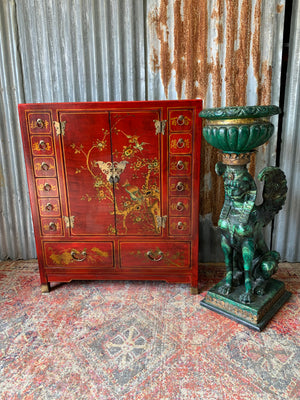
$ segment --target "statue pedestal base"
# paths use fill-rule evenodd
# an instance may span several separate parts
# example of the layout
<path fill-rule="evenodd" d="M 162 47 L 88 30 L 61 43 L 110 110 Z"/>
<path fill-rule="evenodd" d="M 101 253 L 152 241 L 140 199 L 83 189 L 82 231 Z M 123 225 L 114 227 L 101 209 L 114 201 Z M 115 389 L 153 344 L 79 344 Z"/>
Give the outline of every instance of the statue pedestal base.
<path fill-rule="evenodd" d="M 262 331 L 266 325 L 288 299 L 291 295 L 291 293 L 285 290 L 285 286 L 283 282 L 274 279 L 270 279 L 266 288 L 266 294 L 262 296 L 255 295 L 255 300 L 248 305 L 243 304 L 239 301 L 239 297 L 244 291 L 244 285 L 234 288 L 233 292 L 228 295 L 223 295 L 218 292 L 218 288 L 226 283 L 224 279 L 209 290 L 204 300 L 201 301 L 201 305 L 207 308 L 231 319 L 248 327 L 258 331 Z"/>

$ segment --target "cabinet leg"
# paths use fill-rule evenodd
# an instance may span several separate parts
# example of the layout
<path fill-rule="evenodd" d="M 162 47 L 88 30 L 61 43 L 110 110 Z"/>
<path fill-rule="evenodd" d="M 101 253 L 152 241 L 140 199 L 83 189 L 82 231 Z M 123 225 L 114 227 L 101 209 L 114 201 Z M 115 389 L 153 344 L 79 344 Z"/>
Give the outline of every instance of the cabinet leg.
<path fill-rule="evenodd" d="M 198 287 L 191 286 L 191 295 L 198 295 L 199 293 Z"/>
<path fill-rule="evenodd" d="M 44 293 L 49 293 L 50 291 L 50 284 L 48 283 L 44 284 L 41 284 L 41 292 Z"/>

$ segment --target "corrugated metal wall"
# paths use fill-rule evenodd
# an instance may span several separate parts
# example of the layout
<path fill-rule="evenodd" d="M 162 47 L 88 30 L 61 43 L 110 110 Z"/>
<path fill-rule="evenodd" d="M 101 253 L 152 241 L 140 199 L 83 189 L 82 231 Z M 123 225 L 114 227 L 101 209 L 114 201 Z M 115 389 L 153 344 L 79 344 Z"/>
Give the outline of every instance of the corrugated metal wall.
<path fill-rule="evenodd" d="M 35 255 L 35 247 L 28 194 L 27 188 L 22 146 L 17 111 L 17 103 L 24 101 L 23 85 L 18 46 L 19 41 L 16 21 L 15 6 L 13 2 L 1 1 L 0 20 L 0 232 L 1 236 L 0 245 L 0 260 L 8 257 L 15 258 L 27 258 Z"/>
<path fill-rule="evenodd" d="M 300 187 L 299 183 L 300 163 L 300 140 L 299 136 L 300 128 L 300 30 L 300 0 L 293 0 L 292 20 L 289 51 L 290 55 L 288 65 L 285 102 L 284 110 L 283 131 L 280 159 L 280 166 L 285 172 L 288 184 L 288 194 L 286 204 L 275 219 L 273 241 L 273 247 L 280 252 L 282 259 L 296 261 L 300 262 L 300 241 L 299 237 L 300 223 Z"/>
<path fill-rule="evenodd" d="M 0 108 L 1 158 L 1 191 L 0 216 L 1 238 L 0 258 L 34 258 L 35 252 L 17 113 L 17 103 L 26 102 L 139 100 L 189 98 L 203 98 L 207 107 L 212 106 L 279 103 L 282 42 L 284 18 L 284 1 L 243 0 L 17 0 L 0 0 L 1 63 L 0 68 L 1 100 Z M 223 201 L 222 181 L 214 175 L 214 165 L 218 157 L 213 149 L 203 143 L 202 162 L 201 219 L 201 261 L 222 261 L 218 235 L 214 227 Z M 269 145 L 262 147 L 256 158 L 257 168 L 275 164 L 277 133 L 275 133 Z"/>

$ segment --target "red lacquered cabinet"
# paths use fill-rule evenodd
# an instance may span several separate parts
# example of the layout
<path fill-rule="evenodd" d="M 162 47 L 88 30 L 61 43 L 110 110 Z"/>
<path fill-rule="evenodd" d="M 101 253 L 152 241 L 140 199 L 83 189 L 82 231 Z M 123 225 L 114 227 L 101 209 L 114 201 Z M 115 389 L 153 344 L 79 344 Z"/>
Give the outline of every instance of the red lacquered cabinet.
<path fill-rule="evenodd" d="M 40 273 L 42 292 L 50 291 L 50 282 L 67 282 L 73 280 L 160 280 L 179 283 L 191 283 L 192 293 L 197 293 L 198 277 L 198 243 L 201 121 L 198 115 L 202 108 L 202 100 L 181 100 L 173 101 L 105 102 L 28 104 L 19 104 L 19 112 Z"/>

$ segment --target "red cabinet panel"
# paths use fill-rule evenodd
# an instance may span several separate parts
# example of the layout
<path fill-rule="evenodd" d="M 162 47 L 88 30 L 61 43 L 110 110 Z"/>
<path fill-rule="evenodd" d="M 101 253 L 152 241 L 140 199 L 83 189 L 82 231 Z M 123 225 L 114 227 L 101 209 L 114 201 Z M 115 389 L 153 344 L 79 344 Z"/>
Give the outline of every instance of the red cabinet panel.
<path fill-rule="evenodd" d="M 188 197 L 171 197 L 169 201 L 169 215 L 172 216 L 189 216 L 190 214 L 191 199 Z"/>
<path fill-rule="evenodd" d="M 43 216 L 49 217 L 60 216 L 61 212 L 60 211 L 60 206 L 59 199 L 55 198 L 39 198 L 38 201 L 40 215 Z"/>
<path fill-rule="evenodd" d="M 37 192 L 39 197 L 57 197 L 58 195 L 58 183 L 56 178 L 39 178 L 37 179 L 36 180 L 36 186 Z"/>
<path fill-rule="evenodd" d="M 146 242 L 144 243 L 120 243 L 121 264 L 121 268 L 155 268 L 153 269 L 162 268 L 185 268 L 187 269 L 191 267 L 190 260 L 190 243 L 178 242 Z"/>
<path fill-rule="evenodd" d="M 47 242 L 44 244 L 45 258 L 45 262 L 47 266 L 62 268 L 68 266 L 77 267 L 92 266 L 98 268 L 102 267 L 113 268 L 113 244 L 110 242 L 79 242 L 71 243 L 67 242 L 57 243 Z"/>
<path fill-rule="evenodd" d="M 48 112 L 43 112 L 33 113 L 29 112 L 27 116 L 28 118 L 28 122 L 29 132 L 32 134 L 51 133 L 52 128 L 51 117 L 50 113 Z"/>
<path fill-rule="evenodd" d="M 56 175 L 55 159 L 52 157 L 34 157 L 33 160 L 35 175 L 37 177 L 55 177 Z"/>
<path fill-rule="evenodd" d="M 32 153 L 35 156 L 52 156 L 54 155 L 54 151 L 52 137 L 47 135 L 37 135 L 31 137 L 31 141 Z"/>
<path fill-rule="evenodd" d="M 107 174 L 103 173 L 102 165 L 105 164 L 107 170 L 112 163 L 110 129 L 109 114 L 106 112 L 81 111 L 60 111 L 60 121 L 65 123 L 65 131 L 62 137 L 64 162 L 66 177 L 66 186 L 69 205 L 69 214 L 74 217 L 74 225 L 71 229 L 72 235 L 106 235 L 115 233 L 114 200 L 114 186 L 109 180 Z"/>
<path fill-rule="evenodd" d="M 179 134 L 170 134 L 169 139 L 169 143 L 170 153 L 173 154 L 190 154 L 192 151 L 192 135 L 188 133 L 183 133 Z"/>
<path fill-rule="evenodd" d="M 190 218 L 186 217 L 170 217 L 169 222 L 169 231 L 170 235 L 174 235 L 178 236 L 178 235 L 182 236 L 186 235 L 190 235 L 191 231 L 191 223 Z"/>
<path fill-rule="evenodd" d="M 41 225 L 42 233 L 43 235 L 60 236 L 63 234 L 63 230 L 62 221 L 60 218 L 41 218 Z"/>
<path fill-rule="evenodd" d="M 157 135 L 154 120 L 160 120 L 160 110 L 145 110 L 111 113 L 113 161 L 117 167 L 120 166 L 120 172 L 115 179 L 115 197 L 116 231 L 117 235 L 159 235 L 161 230 L 157 223 L 157 216 L 161 216 L 161 187 L 160 178 L 161 172 L 160 135 Z"/>
<path fill-rule="evenodd" d="M 183 177 L 169 178 L 169 192 L 171 196 L 188 196 L 192 194 L 192 186 L 191 179 L 189 178 Z"/>
<path fill-rule="evenodd" d="M 191 131 L 193 127 L 193 122 L 195 118 L 193 110 L 181 109 L 177 109 L 179 110 L 170 110 L 169 113 L 169 119 L 170 131 L 173 132 L 178 132 Z"/>
<path fill-rule="evenodd" d="M 187 176 L 191 174 L 192 163 L 192 159 L 191 156 L 183 155 L 179 156 L 171 156 L 170 159 L 170 175 L 183 176 Z"/>

